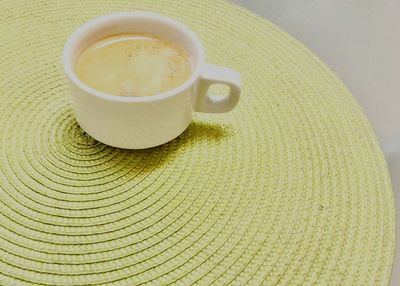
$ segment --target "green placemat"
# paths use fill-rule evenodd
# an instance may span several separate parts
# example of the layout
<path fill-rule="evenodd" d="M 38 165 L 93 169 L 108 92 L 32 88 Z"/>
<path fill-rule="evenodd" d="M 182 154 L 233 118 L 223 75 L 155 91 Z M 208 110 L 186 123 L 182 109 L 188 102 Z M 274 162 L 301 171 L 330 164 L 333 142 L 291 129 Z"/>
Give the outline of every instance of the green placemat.
<path fill-rule="evenodd" d="M 141 283 L 155 285 L 177 284 L 288 285 L 384 285 L 388 283 L 393 259 L 395 218 L 393 197 L 385 161 L 369 123 L 353 97 L 332 72 L 303 46 L 269 22 L 242 9 L 220 1 L 121 1 L 54 1 L 40 0 L 32 1 L 1 0 L 0 16 L 0 285 L 135 285 Z M 159 12 L 184 22 L 197 32 L 204 42 L 210 62 L 240 70 L 244 83 L 244 93 L 238 109 L 226 115 L 198 114 L 189 129 L 177 139 L 161 147 L 139 151 L 120 150 L 102 145 L 84 134 L 74 119 L 69 102 L 67 81 L 60 60 L 63 44 L 73 30 L 89 19 L 106 13 L 138 9 Z"/>

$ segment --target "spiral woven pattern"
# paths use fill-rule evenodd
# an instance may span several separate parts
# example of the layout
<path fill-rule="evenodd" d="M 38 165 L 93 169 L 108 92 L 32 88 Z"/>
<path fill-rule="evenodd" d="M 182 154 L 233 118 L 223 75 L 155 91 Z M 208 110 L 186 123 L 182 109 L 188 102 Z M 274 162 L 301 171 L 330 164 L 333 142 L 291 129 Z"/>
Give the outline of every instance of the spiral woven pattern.
<path fill-rule="evenodd" d="M 394 203 L 386 164 L 369 123 L 350 93 L 328 68 L 302 45 L 270 23 L 238 7 L 216 0 L 146 1 L 123 0 L 35 1 L 1 0 L 0 16 L 0 285 L 192 285 L 386 285 L 389 281 L 394 249 Z M 241 72 L 244 83 L 243 97 L 237 109 L 225 115 L 196 114 L 194 123 L 177 139 L 160 147 L 138 151 L 121 150 L 104 145 L 87 136 L 76 123 L 69 102 L 68 83 L 60 61 L 63 44 L 73 30 L 88 20 L 108 12 L 148 10 L 168 15 L 189 25 L 204 42 L 209 62 L 230 67 Z"/>

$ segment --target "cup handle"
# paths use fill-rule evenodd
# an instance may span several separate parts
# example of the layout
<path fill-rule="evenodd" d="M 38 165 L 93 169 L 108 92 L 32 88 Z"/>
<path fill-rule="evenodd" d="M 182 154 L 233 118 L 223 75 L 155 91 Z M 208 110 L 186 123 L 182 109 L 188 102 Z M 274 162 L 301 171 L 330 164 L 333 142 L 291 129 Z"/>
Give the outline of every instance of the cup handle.
<path fill-rule="evenodd" d="M 210 64 L 205 64 L 200 77 L 199 88 L 197 95 L 195 95 L 193 107 L 194 111 L 208 113 L 223 113 L 231 111 L 238 103 L 241 93 L 242 86 L 240 74 L 237 72 L 228 68 L 223 67 Z M 226 96 L 211 96 L 208 94 L 209 88 L 214 84 L 223 84 L 231 88 L 229 92 Z"/>

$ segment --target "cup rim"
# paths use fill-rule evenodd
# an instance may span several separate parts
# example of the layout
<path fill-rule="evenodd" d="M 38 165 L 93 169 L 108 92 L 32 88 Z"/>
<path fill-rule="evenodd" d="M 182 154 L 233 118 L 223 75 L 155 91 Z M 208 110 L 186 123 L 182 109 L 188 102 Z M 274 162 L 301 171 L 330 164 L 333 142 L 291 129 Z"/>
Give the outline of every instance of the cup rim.
<path fill-rule="evenodd" d="M 67 40 L 64 46 L 62 59 L 65 72 L 74 85 L 78 86 L 81 90 L 106 100 L 124 102 L 152 102 L 162 100 L 176 95 L 181 93 L 191 86 L 200 76 L 201 68 L 205 61 L 205 56 L 204 49 L 196 33 L 182 23 L 171 18 L 157 13 L 142 11 L 137 11 L 135 12 L 120 12 L 103 15 L 88 21 L 76 29 Z M 136 18 L 140 17 L 156 19 L 161 22 L 170 25 L 186 34 L 191 40 L 195 47 L 198 58 L 198 63 L 195 67 L 190 78 L 182 84 L 171 90 L 161 93 L 155 95 L 147 96 L 129 97 L 114 95 L 99 91 L 82 82 L 75 73 L 72 61 L 73 53 L 72 49 L 76 41 L 82 36 L 89 32 L 92 27 L 105 23 L 111 23 L 114 21 L 124 17 Z"/>

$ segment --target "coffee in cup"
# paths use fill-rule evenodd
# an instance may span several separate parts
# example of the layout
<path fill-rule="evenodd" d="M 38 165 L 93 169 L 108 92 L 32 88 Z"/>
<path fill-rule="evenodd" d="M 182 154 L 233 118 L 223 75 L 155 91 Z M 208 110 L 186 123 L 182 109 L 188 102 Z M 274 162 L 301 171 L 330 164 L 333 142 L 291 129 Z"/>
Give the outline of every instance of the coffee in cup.
<path fill-rule="evenodd" d="M 124 96 L 149 96 L 159 94 L 173 89 L 187 81 L 191 77 L 192 71 L 192 66 L 189 54 L 177 44 L 169 40 L 162 39 L 151 34 L 139 33 L 124 33 L 106 37 L 95 42 L 85 49 L 78 58 L 75 67 L 75 71 L 79 79 L 86 84 L 97 90 L 111 95 Z"/>

